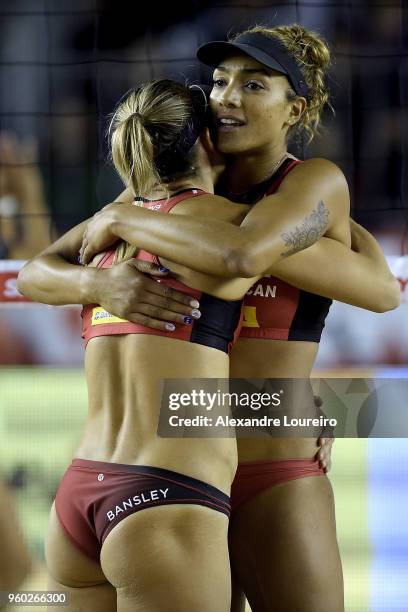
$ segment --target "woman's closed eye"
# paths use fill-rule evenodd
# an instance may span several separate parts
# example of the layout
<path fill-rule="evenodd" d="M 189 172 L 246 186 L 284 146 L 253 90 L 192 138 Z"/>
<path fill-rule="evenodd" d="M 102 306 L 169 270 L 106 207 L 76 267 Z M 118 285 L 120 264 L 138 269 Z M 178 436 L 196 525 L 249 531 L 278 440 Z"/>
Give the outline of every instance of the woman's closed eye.
<path fill-rule="evenodd" d="M 248 89 L 252 91 L 256 91 L 258 90 L 265 89 L 265 88 L 262 83 L 252 80 L 250 81 L 244 82 L 243 87 Z M 221 88 L 227 86 L 227 80 L 224 78 L 213 79 L 213 87 L 216 88 Z"/>

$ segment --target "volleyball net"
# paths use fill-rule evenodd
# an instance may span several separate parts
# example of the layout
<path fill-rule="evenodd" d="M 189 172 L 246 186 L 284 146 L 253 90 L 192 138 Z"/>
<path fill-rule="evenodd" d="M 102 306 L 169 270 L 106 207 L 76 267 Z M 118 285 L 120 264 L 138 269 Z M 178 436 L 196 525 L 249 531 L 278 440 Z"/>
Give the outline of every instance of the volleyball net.
<path fill-rule="evenodd" d="M 0 9 L 2 35 L 0 53 L 2 95 L 0 103 L 0 304 L 11 306 L 26 302 L 16 291 L 14 260 L 24 260 L 33 256 L 63 233 L 117 197 L 123 187 L 108 160 L 106 132 L 110 114 L 120 96 L 140 82 L 160 78 L 207 82 L 211 81 L 211 70 L 199 64 L 195 57 L 196 47 L 208 40 L 223 39 L 256 23 L 271 26 L 296 22 L 322 35 L 331 46 L 332 62 L 327 81 L 335 114 L 324 113 L 322 134 L 308 146 L 303 141 L 291 151 L 304 158 L 318 156 L 331 159 L 342 168 L 350 185 L 352 216 L 373 232 L 383 246 L 406 299 L 406 266 L 404 258 L 408 252 L 407 153 L 407 90 L 408 52 L 405 27 L 408 23 L 408 5 L 400 0 L 338 2 L 334 0 L 292 0 L 268 3 L 263 0 L 182 2 L 163 12 L 153 4 L 143 13 L 129 3 L 120 7 L 110 0 L 90 0 L 31 3 L 24 0 L 4 0 Z M 384 360 L 402 362 L 405 358 L 400 348 L 389 347 Z M 398 322 L 387 336 L 397 336 Z M 321 355 L 330 343 L 323 341 Z"/>
<path fill-rule="evenodd" d="M 120 8 L 110 0 L 93 0 L 29 3 L 23 0 L 3 0 L 0 12 L 2 26 L 0 124 L 0 167 L 4 180 L 0 187 L 0 258 L 14 258 L 17 243 L 28 239 L 30 232 L 45 232 L 50 241 L 116 197 L 123 187 L 107 161 L 106 129 L 109 115 L 120 97 L 139 82 L 165 77 L 198 82 L 211 81 L 211 70 L 199 64 L 195 57 L 197 47 L 209 39 L 222 39 L 255 23 L 271 26 L 296 22 L 318 32 L 328 40 L 332 54 L 332 65 L 328 79 L 335 116 L 328 112 L 322 117 L 327 129 L 308 148 L 303 141 L 293 152 L 303 157 L 326 156 L 342 167 L 350 186 L 353 216 L 363 224 L 393 233 L 395 256 L 404 253 L 407 245 L 408 202 L 407 136 L 408 54 L 406 35 L 408 4 L 398 0 L 340 2 L 332 0 L 291 0 L 276 2 L 249 0 L 242 2 L 197 1 L 193 3 L 181 2 L 162 13 L 154 4 L 143 13 L 129 3 Z M 24 176 L 24 169 L 39 172 L 44 184 L 42 204 L 32 176 Z M 28 149 L 27 138 L 36 142 L 36 149 Z M 26 182 L 28 194 L 20 185 Z M 10 136 L 18 139 L 10 145 Z"/>

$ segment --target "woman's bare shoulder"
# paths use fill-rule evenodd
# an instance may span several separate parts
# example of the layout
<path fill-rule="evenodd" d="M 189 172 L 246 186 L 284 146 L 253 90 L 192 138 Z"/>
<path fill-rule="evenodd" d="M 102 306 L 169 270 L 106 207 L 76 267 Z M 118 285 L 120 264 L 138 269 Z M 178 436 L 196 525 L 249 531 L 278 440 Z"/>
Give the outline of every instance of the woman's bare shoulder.
<path fill-rule="evenodd" d="M 302 175 L 310 176 L 311 180 L 317 177 L 335 179 L 347 183 L 344 173 L 338 165 L 329 159 L 323 158 L 309 158 L 296 166 L 292 172 L 287 176 L 304 176 Z"/>
<path fill-rule="evenodd" d="M 346 178 L 340 167 L 330 160 L 322 158 L 310 158 L 299 164 L 286 176 L 279 189 L 282 194 L 286 192 L 290 198 L 295 194 L 312 192 L 318 194 L 319 192 L 332 195 L 334 197 L 349 202 L 349 190 Z"/>
<path fill-rule="evenodd" d="M 209 217 L 233 223 L 239 223 L 249 211 L 249 207 L 245 205 L 235 203 L 221 196 L 207 193 L 197 197 L 188 199 L 181 202 L 174 207 L 171 212 L 184 215 L 200 217 Z"/>

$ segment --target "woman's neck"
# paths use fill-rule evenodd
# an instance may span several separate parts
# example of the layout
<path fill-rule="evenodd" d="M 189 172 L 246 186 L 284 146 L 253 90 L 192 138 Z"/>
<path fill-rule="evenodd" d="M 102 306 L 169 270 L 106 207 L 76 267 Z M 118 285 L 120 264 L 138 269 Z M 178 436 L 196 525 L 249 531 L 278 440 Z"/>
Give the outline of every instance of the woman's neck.
<path fill-rule="evenodd" d="M 227 157 L 226 177 L 229 190 L 233 193 L 240 194 L 247 192 L 252 187 L 264 181 L 273 175 L 288 154 L 286 148 L 282 146 L 270 149 L 265 153 L 264 151 L 258 154 L 253 152 L 249 152 L 245 154 Z"/>
<path fill-rule="evenodd" d="M 148 199 L 156 200 L 171 197 L 181 191 L 188 189 L 200 189 L 209 193 L 214 193 L 214 186 L 212 177 L 210 174 L 197 172 L 194 176 L 185 177 L 172 182 L 156 186 L 158 187 L 148 194 L 142 194 Z"/>

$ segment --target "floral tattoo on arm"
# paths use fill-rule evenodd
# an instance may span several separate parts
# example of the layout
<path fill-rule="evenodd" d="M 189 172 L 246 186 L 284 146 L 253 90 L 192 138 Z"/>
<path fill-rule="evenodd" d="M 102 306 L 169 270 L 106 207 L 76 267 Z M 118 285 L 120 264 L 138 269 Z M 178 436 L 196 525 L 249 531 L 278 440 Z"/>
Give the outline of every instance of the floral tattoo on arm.
<path fill-rule="evenodd" d="M 309 216 L 305 218 L 303 222 L 292 231 L 281 234 L 287 250 L 280 254 L 284 257 L 291 255 L 312 245 L 323 236 L 328 226 L 329 211 L 325 206 L 323 201 L 319 201 L 317 208 Z"/>

